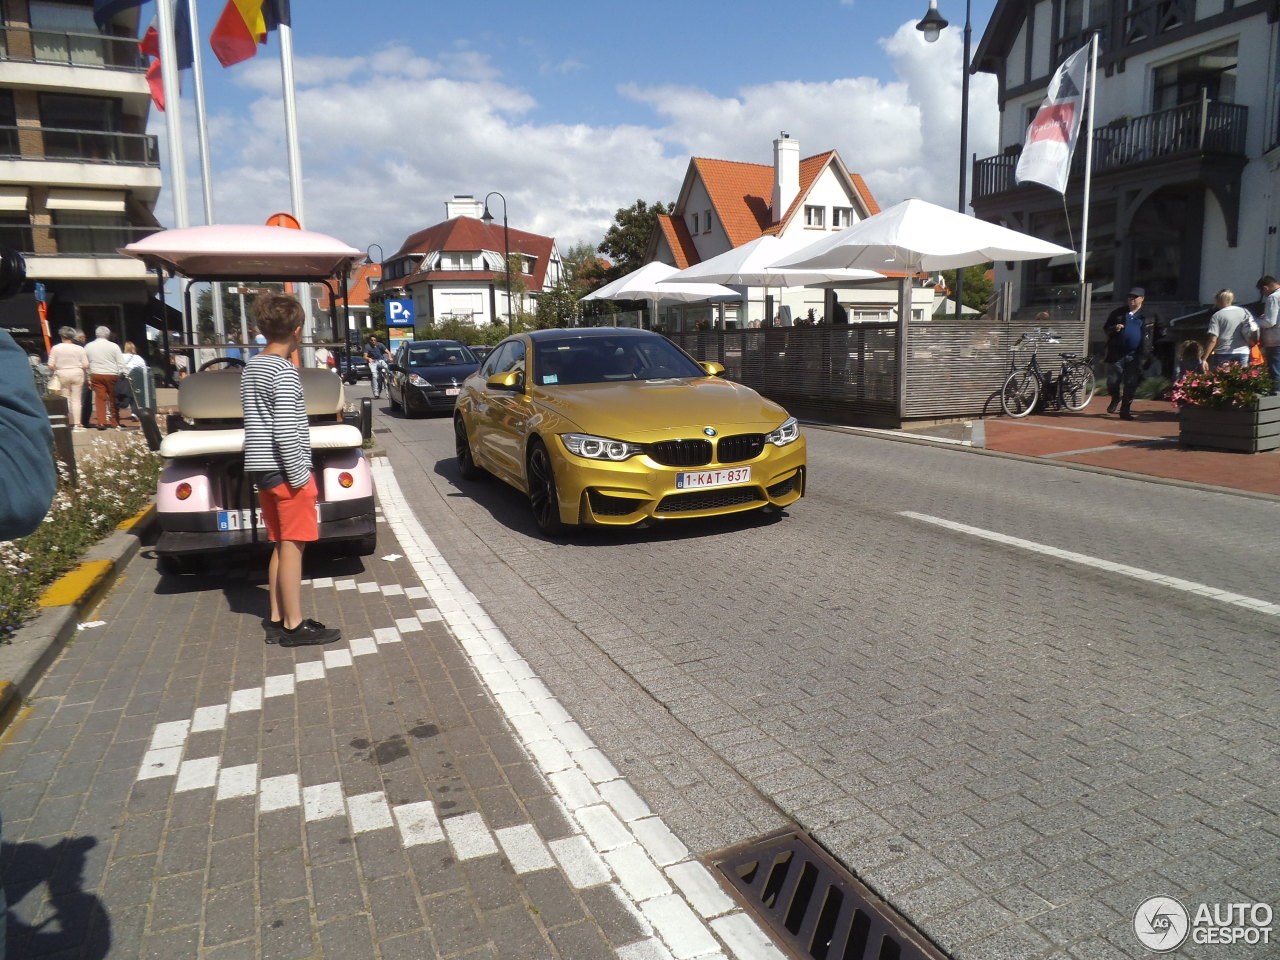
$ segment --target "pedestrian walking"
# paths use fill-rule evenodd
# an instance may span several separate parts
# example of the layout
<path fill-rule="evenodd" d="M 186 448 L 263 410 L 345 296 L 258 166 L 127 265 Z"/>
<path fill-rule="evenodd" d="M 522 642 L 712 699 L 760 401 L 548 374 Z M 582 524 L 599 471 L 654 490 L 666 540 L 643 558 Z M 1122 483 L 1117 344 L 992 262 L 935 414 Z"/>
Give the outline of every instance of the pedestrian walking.
<path fill-rule="evenodd" d="M 111 331 L 106 325 L 95 328 L 95 339 L 84 348 L 89 360 L 90 380 L 94 398 L 94 424 L 100 431 L 119 426 L 119 411 L 116 393 L 117 382 L 124 369 L 124 358 L 120 347 L 111 340 Z"/>
<path fill-rule="evenodd" d="M 1260 329 L 1259 345 L 1270 376 L 1276 385 L 1272 394 L 1280 393 L 1280 285 L 1274 276 L 1265 275 L 1257 283 L 1257 287 L 1263 299 L 1263 311 L 1257 322 Z"/>
<path fill-rule="evenodd" d="M 301 304 L 291 296 L 273 293 L 258 296 L 253 303 L 254 319 L 267 342 L 261 353 L 250 358 L 243 371 L 240 390 L 244 416 L 245 471 L 258 489 L 260 511 L 273 547 L 268 574 L 270 610 L 265 641 L 287 647 L 330 643 L 340 639 L 340 632 L 301 614 L 302 557 L 306 544 L 319 538 L 316 510 L 317 488 L 311 469 L 312 462 L 308 421 L 299 371 L 289 359 L 301 343 L 304 314 Z"/>
<path fill-rule="evenodd" d="M 1215 305 L 1219 308 L 1210 318 L 1208 343 L 1206 348 L 1209 368 L 1214 369 L 1233 363 L 1248 366 L 1250 358 L 1250 348 L 1256 336 L 1256 327 L 1252 315 L 1242 307 L 1234 305 L 1234 292 L 1224 288 L 1215 296 Z"/>
<path fill-rule="evenodd" d="M 1126 305 L 1115 308 L 1106 319 L 1103 330 L 1107 337 L 1104 360 L 1107 365 L 1107 382 L 1110 398 L 1107 413 L 1116 413 L 1118 408 L 1120 419 L 1133 420 L 1131 405 L 1146 367 L 1154 358 L 1154 343 L 1164 335 L 1164 321 L 1154 309 L 1144 309 L 1145 288 L 1133 287 L 1128 293 Z"/>
<path fill-rule="evenodd" d="M 73 430 L 82 430 L 82 395 L 89 377 L 90 363 L 85 348 L 76 341 L 76 330 L 65 325 L 58 330 L 61 342 L 52 347 L 49 354 L 49 367 L 58 380 L 58 393 L 68 401 L 68 417 Z"/>

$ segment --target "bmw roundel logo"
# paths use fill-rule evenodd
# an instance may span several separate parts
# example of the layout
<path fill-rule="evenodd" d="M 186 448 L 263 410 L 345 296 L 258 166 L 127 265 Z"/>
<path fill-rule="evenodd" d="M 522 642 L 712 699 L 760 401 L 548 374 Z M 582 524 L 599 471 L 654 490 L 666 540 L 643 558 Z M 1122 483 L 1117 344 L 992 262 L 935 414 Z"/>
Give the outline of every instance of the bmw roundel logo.
<path fill-rule="evenodd" d="M 717 433 L 715 429 L 711 427 L 706 427 L 703 431 L 704 435 L 708 437 L 714 437 Z"/>

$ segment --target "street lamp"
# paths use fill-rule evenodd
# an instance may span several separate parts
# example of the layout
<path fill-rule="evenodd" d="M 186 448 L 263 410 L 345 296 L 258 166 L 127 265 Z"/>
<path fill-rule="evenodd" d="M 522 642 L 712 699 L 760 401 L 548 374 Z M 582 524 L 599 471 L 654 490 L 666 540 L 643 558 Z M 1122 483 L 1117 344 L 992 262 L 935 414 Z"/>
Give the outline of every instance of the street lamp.
<path fill-rule="evenodd" d="M 506 270 L 506 289 L 508 304 L 509 334 L 514 328 L 514 308 L 512 298 L 511 257 L 506 199 L 500 192 L 492 191 L 484 198 L 484 210 L 481 220 L 487 226 L 492 225 L 494 218 L 489 209 L 489 197 L 498 196 L 503 201 L 503 219 L 504 255 Z"/>
<path fill-rule="evenodd" d="M 969 97 L 969 84 L 971 49 L 971 0 L 965 0 L 965 21 L 963 33 L 962 94 L 960 132 L 959 165 L 958 213 L 966 213 L 966 177 Z M 948 27 L 948 21 L 941 16 L 937 9 L 937 0 L 930 0 L 928 12 L 915 26 L 924 34 L 925 40 L 930 43 L 936 42 L 942 29 Z M 955 292 L 957 323 L 962 319 L 963 268 L 959 266 L 956 270 Z"/>

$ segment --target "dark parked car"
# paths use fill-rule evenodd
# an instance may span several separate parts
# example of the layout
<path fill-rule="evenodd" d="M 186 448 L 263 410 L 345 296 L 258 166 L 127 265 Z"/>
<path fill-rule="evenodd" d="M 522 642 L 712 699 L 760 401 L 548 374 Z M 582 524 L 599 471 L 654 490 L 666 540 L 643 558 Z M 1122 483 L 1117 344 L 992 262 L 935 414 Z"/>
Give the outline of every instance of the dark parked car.
<path fill-rule="evenodd" d="M 479 362 L 483 363 L 490 353 L 495 349 L 495 345 L 481 344 L 476 345 L 470 345 L 470 349 L 477 358 Z"/>
<path fill-rule="evenodd" d="M 452 412 L 462 381 L 479 369 L 479 361 L 468 347 L 460 342 L 451 340 L 416 340 L 402 343 L 396 349 L 389 367 L 387 394 L 391 408 L 412 415 L 419 412 Z"/>

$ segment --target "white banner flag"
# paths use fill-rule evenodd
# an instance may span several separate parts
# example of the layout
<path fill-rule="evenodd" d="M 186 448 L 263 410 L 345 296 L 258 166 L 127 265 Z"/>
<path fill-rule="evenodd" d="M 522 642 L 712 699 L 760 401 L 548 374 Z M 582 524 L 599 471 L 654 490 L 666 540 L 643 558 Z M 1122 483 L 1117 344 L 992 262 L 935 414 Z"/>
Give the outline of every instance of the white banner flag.
<path fill-rule="evenodd" d="M 1075 148 L 1084 107 L 1084 87 L 1089 58 L 1089 45 L 1085 45 L 1058 68 L 1049 85 L 1047 97 L 1028 128 L 1025 145 L 1016 168 L 1015 179 L 1017 183 L 1036 182 L 1065 194 L 1072 154 Z"/>

